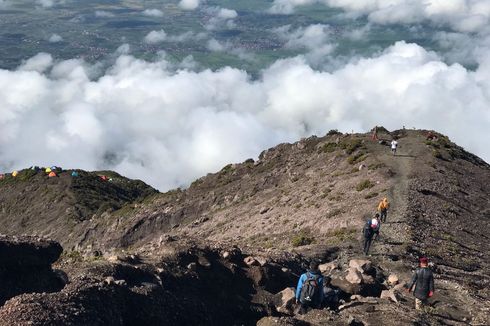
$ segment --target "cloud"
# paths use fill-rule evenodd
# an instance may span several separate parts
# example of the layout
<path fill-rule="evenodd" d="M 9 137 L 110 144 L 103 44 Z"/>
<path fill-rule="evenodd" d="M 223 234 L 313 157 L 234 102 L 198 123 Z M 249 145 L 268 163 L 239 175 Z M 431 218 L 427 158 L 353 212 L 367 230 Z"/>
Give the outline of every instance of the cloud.
<path fill-rule="evenodd" d="M 40 53 L 35 56 L 25 61 L 19 68 L 19 70 L 24 71 L 32 71 L 43 72 L 53 65 L 53 59 L 51 55 L 47 53 Z"/>
<path fill-rule="evenodd" d="M 0 170 L 7 171 L 33 165 L 60 165 L 66 168 L 112 169 L 130 177 L 142 179 L 162 190 L 189 184 L 192 180 L 209 172 L 216 171 L 226 164 L 257 156 L 262 150 L 282 142 L 293 141 L 312 134 L 323 135 L 330 129 L 366 131 L 378 124 L 393 130 L 402 126 L 435 129 L 449 135 L 455 141 L 489 161 L 490 151 L 485 141 L 490 123 L 490 57 L 481 56 L 477 70 L 470 71 L 458 64 L 448 65 L 436 54 L 417 45 L 398 42 L 376 56 L 354 61 L 333 72 L 318 71 L 312 68 L 302 56 L 277 61 L 254 80 L 244 71 L 227 67 L 217 70 L 189 71 L 178 67 L 194 63 L 190 57 L 180 65 L 174 66 L 162 56 L 160 60 L 149 62 L 122 54 L 111 67 L 96 78 L 90 78 L 92 67 L 80 60 L 53 62 L 47 54 L 41 54 L 27 61 L 17 71 L 0 70 Z"/>
<path fill-rule="evenodd" d="M 36 0 L 36 3 L 42 7 L 45 8 L 49 8 L 53 7 L 57 5 L 64 4 L 65 2 L 65 0 Z"/>
<path fill-rule="evenodd" d="M 482 28 L 490 23 L 490 2 L 487 0 L 455 0 L 451 1 L 431 0 L 392 0 L 388 1 L 376 0 L 366 0 L 362 1 L 354 0 L 275 0 L 268 12 L 276 14 L 293 14 L 295 7 L 309 5 L 316 3 L 324 4 L 331 7 L 342 9 L 352 16 L 367 16 L 370 21 L 379 24 L 416 23 L 427 21 L 437 24 L 445 24 L 457 31 L 464 32 L 473 32 Z"/>
<path fill-rule="evenodd" d="M 116 16 L 112 13 L 107 11 L 100 10 L 96 10 L 95 12 L 95 16 L 101 18 L 111 18 Z"/>
<path fill-rule="evenodd" d="M 238 13 L 234 10 L 224 8 L 216 7 L 210 7 L 205 10 L 207 14 L 211 16 L 205 26 L 206 30 L 213 30 L 225 28 L 232 28 L 236 27 L 234 19 L 238 17 Z"/>
<path fill-rule="evenodd" d="M 163 17 L 163 12 L 161 10 L 157 9 L 147 9 L 142 12 L 143 15 L 153 17 Z"/>
<path fill-rule="evenodd" d="M 48 41 L 51 43 L 57 43 L 63 41 L 63 39 L 60 35 L 56 34 L 52 34 L 49 38 Z"/>
<path fill-rule="evenodd" d="M 291 49 L 307 49 L 308 51 L 305 55 L 309 62 L 313 64 L 318 64 L 325 60 L 328 55 L 332 53 L 336 46 L 331 41 L 333 34 L 329 26 L 321 24 L 315 24 L 304 27 L 300 27 L 295 30 L 291 30 L 291 26 L 289 25 L 274 29 L 272 32 L 279 36 L 279 38 L 285 42 L 284 47 Z"/>
<path fill-rule="evenodd" d="M 236 56 L 243 60 L 250 61 L 255 61 L 255 56 L 247 51 L 243 48 L 235 46 L 232 42 L 228 41 L 224 42 L 221 42 L 213 38 L 207 41 L 207 49 L 213 52 L 225 52 Z"/>
<path fill-rule="evenodd" d="M 160 43 L 166 40 L 167 39 L 167 35 L 165 31 L 162 29 L 163 30 L 156 31 L 154 30 L 150 32 L 145 36 L 144 40 L 146 43 L 153 44 Z"/>
<path fill-rule="evenodd" d="M 185 10 L 194 10 L 198 8 L 200 4 L 201 0 L 181 0 L 179 3 L 179 7 Z"/>

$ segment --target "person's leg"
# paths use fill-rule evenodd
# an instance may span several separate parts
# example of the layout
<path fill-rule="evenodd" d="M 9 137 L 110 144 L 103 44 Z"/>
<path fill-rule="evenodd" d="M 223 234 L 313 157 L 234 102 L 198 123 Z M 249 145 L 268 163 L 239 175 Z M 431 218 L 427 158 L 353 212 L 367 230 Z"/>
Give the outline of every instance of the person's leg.
<path fill-rule="evenodd" d="M 415 309 L 417 310 L 421 310 L 422 308 L 422 301 L 420 299 L 416 298 L 415 299 Z"/>
<path fill-rule="evenodd" d="M 372 240 L 372 237 L 368 237 L 370 238 L 366 238 L 365 249 L 365 255 L 368 255 Z"/>

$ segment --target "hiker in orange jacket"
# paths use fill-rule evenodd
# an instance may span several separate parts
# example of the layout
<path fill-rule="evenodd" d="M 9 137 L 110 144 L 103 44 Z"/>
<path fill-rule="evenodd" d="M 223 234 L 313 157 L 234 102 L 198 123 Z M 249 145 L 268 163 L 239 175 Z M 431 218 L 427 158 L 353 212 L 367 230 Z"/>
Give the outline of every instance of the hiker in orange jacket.
<path fill-rule="evenodd" d="M 388 209 L 390 204 L 389 203 L 386 197 L 378 204 L 378 208 L 377 208 L 380 213 L 380 219 L 382 223 L 386 222 L 387 212 Z"/>

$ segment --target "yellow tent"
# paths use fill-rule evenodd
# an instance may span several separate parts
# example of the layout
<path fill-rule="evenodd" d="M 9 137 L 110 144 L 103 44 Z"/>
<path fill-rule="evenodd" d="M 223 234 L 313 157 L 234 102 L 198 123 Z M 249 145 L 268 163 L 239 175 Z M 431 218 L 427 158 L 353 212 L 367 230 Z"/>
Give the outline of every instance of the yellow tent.
<path fill-rule="evenodd" d="M 12 174 L 13 177 L 16 177 L 18 175 L 18 171 L 13 171 Z"/>
<path fill-rule="evenodd" d="M 51 167 L 50 169 L 49 167 L 45 169 L 45 172 L 49 174 L 51 171 L 52 173 Z"/>

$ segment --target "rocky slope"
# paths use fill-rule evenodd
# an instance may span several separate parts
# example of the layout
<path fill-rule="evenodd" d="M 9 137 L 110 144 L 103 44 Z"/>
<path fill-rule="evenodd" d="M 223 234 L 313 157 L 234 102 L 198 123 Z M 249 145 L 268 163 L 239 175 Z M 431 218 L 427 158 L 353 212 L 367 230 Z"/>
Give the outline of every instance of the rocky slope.
<path fill-rule="evenodd" d="M 95 173 L 81 173 L 79 178 L 71 178 L 68 173 L 49 180 L 41 173 L 15 180 L 0 180 L 0 231 L 9 234 L 33 233 L 47 235 L 63 244 L 66 250 L 56 268 L 67 272 L 68 284 L 59 292 L 48 294 L 26 294 L 9 300 L 0 311 L 1 319 L 9 322 L 43 324 L 163 324 L 169 320 L 182 325 L 200 324 L 211 325 L 259 324 L 310 325 L 336 324 L 340 325 L 461 324 L 483 325 L 490 310 L 488 244 L 490 216 L 490 168 L 488 164 L 454 144 L 442 135 L 431 141 L 426 139 L 427 131 L 401 130 L 381 133 L 380 138 L 387 140 L 397 136 L 400 147 L 397 156 L 392 156 L 387 145 L 371 141 L 369 134 L 346 135 L 332 132 L 324 137 L 312 137 L 293 144 L 283 144 L 263 152 L 258 160 L 225 166 L 220 172 L 196 180 L 187 190 L 176 190 L 161 194 L 139 182 L 132 182 L 114 174 L 112 182 L 101 182 Z M 324 272 L 333 277 L 346 303 L 338 311 L 318 310 L 303 316 L 294 315 L 282 289 L 294 287 L 299 274 L 310 259 L 334 264 Z M 387 280 L 392 273 L 402 282 L 407 281 L 419 255 L 428 255 L 434 265 L 437 289 L 430 311 L 421 314 L 412 309 L 413 299 Z M 381 239 L 374 244 L 369 270 L 352 271 L 352 261 L 363 257 L 360 252 L 360 230 L 365 220 L 373 214 L 379 200 L 386 196 L 392 202 L 388 218 L 381 230 Z M 379 298 L 390 292 L 398 303 Z M 360 283 L 353 283 L 350 274 L 357 275 Z"/>

